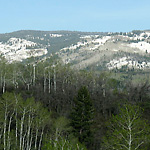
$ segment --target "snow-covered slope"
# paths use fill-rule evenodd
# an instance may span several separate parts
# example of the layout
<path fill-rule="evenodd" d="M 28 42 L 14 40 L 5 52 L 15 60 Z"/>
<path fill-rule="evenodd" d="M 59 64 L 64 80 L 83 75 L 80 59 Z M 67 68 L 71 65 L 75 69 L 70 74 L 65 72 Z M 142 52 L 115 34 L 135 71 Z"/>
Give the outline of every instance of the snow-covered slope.
<path fill-rule="evenodd" d="M 17 61 L 23 61 L 21 60 L 29 58 L 33 56 L 34 57 L 41 56 L 47 54 L 47 49 L 41 48 L 39 49 L 35 48 L 37 45 L 38 44 L 30 41 L 24 40 L 26 39 L 14 38 L 10 38 L 6 43 L 0 42 L 0 54 L 6 58 L 6 59 L 10 61 L 8 62 Z"/>
<path fill-rule="evenodd" d="M 110 69 L 108 70 L 115 69 L 120 69 L 125 68 L 130 69 L 134 68 L 135 69 L 146 69 L 150 68 L 150 31 L 134 31 L 126 33 L 121 32 L 119 33 L 98 33 L 82 32 L 60 31 L 18 31 L 13 33 L 7 34 L 0 34 L 0 54 L 6 58 L 9 62 L 18 61 L 22 61 L 28 58 L 33 57 L 38 57 L 43 56 L 44 59 L 51 56 L 56 55 L 61 59 L 64 64 L 71 64 L 72 68 L 83 69 L 87 69 L 94 68 L 99 70 Z"/>
<path fill-rule="evenodd" d="M 132 68 L 137 69 L 143 69 L 150 68 L 150 62 L 146 62 L 142 61 L 143 62 L 139 62 L 135 60 L 133 59 L 135 58 L 127 57 L 121 57 L 123 58 L 115 59 L 112 60 L 108 63 L 107 64 L 108 69 L 110 69 L 110 70 L 115 68 L 120 69 L 124 66 L 128 67 L 130 69 L 134 69 Z"/>
<path fill-rule="evenodd" d="M 145 53 L 146 52 L 150 53 L 150 44 L 144 41 L 143 42 L 133 43 L 129 44 L 130 47 L 139 49 L 140 50 Z"/>
<path fill-rule="evenodd" d="M 115 34 L 113 33 L 109 33 L 105 36 L 93 35 L 86 35 L 81 37 L 82 40 L 76 44 L 72 45 L 69 46 L 62 49 L 58 53 L 59 57 L 62 59 L 65 64 L 72 63 L 74 68 L 83 69 L 89 67 L 89 66 L 93 67 L 99 67 L 111 69 L 120 69 L 125 66 L 128 68 L 142 69 L 146 68 L 150 68 L 150 63 L 147 57 L 149 57 L 150 49 L 150 32 L 146 32 L 142 31 L 144 32 L 138 33 L 138 34 L 134 32 L 124 33 L 119 33 Z M 132 58 L 128 57 L 132 54 Z"/>

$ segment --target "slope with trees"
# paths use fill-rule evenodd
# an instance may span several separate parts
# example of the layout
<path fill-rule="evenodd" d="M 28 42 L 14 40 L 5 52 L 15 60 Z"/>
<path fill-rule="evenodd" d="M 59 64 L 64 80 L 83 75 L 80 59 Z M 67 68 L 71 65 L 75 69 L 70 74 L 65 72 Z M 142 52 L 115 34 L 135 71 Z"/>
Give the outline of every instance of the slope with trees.
<path fill-rule="evenodd" d="M 33 63 L 33 61 L 29 60 L 25 63 L 21 63 L 15 62 L 11 64 L 2 58 L 0 61 L 0 109 L 0 148 L 5 150 L 10 149 L 49 149 L 57 148 L 58 150 L 63 144 L 64 147 L 75 149 L 78 144 L 81 149 L 85 147 L 90 150 L 99 150 L 102 146 L 102 137 L 106 136 L 108 127 L 106 123 L 107 121 L 119 116 L 119 109 L 118 104 L 122 105 L 126 103 L 134 105 L 138 105 L 145 109 L 139 116 L 147 120 L 147 126 L 149 126 L 150 118 L 149 119 L 150 114 L 149 110 L 150 106 L 149 102 L 150 98 L 149 89 L 150 91 L 149 72 L 131 71 L 126 72 L 112 71 L 98 72 L 81 70 L 81 71 L 71 69 L 68 65 L 64 66 L 59 59 L 53 58 L 44 61 Z M 132 109 L 128 112 L 135 114 L 131 107 L 127 109 Z M 140 122 L 137 122 L 137 127 L 141 125 Z"/>

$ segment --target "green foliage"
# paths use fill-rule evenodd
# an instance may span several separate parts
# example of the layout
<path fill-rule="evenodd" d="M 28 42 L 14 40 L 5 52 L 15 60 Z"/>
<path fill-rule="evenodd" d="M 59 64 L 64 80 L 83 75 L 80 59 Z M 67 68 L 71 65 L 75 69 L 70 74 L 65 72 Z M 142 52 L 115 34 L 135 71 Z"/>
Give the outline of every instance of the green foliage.
<path fill-rule="evenodd" d="M 108 124 L 107 123 L 108 131 L 105 137 L 104 135 L 103 141 L 102 150 L 108 150 L 117 149 L 122 150 L 120 149 L 127 150 L 147 150 L 147 145 L 150 141 L 150 128 L 147 124 L 146 121 L 141 118 L 141 111 L 140 107 L 133 105 L 127 104 L 129 105 L 125 105 L 121 108 L 120 109 L 120 113 L 117 115 L 112 117 L 112 118 Z"/>
<path fill-rule="evenodd" d="M 0 130 L 1 139 L 0 144 L 0 149 L 4 149 L 4 138 L 5 140 L 7 149 L 20 149 L 20 137 L 22 133 L 22 141 L 24 141 L 25 147 L 31 139 L 31 147 L 34 149 L 39 149 L 40 139 L 47 138 L 46 142 L 42 142 L 40 147 L 47 144 L 48 148 L 53 142 L 52 146 L 57 143 L 59 149 L 65 142 L 65 146 L 76 145 L 78 140 L 87 146 L 92 143 L 93 149 L 95 150 L 100 149 L 101 141 L 106 129 L 105 121 L 117 112 L 117 104 L 123 104 L 127 99 L 135 104 L 140 103 L 144 110 L 144 116 L 149 122 L 150 118 L 149 104 L 150 94 L 150 80 L 149 76 L 150 72 L 149 70 L 142 71 L 136 70 L 129 70 L 126 72 L 120 70 L 100 72 L 91 72 L 83 70 L 81 71 L 75 71 L 68 66 L 63 66 L 61 62 L 55 56 L 43 61 L 34 63 L 35 59 L 26 61 L 26 63 L 15 63 L 10 64 L 3 58 L 1 58 L 0 67 Z M 136 54 L 132 55 L 132 57 L 136 56 L 141 62 L 150 60 L 148 56 L 144 56 L 143 60 Z M 95 123 L 93 124 L 93 108 L 95 110 Z M 88 87 L 89 91 L 84 87 L 77 91 L 82 86 Z M 69 121 L 70 112 L 72 111 L 71 119 Z M 23 123 L 23 129 L 21 133 L 21 126 Z M 121 56 L 127 55 L 122 52 Z M 142 126 L 137 121 L 137 125 Z M 79 94 L 73 99 L 77 93 Z M 93 133 L 93 129 L 97 131 Z M 92 101 L 95 107 L 92 106 Z M 6 131 L 4 134 L 4 127 Z M 9 129 L 9 123 L 10 125 L 10 132 Z M 17 132 L 17 139 L 16 136 L 16 130 Z M 119 118 L 116 122 L 119 122 Z"/>
<path fill-rule="evenodd" d="M 42 150 L 58 150 L 62 149 L 67 150 L 86 150 L 85 146 L 78 142 L 78 141 L 71 133 L 71 129 L 73 129 L 69 126 L 70 122 L 69 119 L 68 119 L 65 117 L 61 116 L 61 117 L 56 118 L 58 119 L 53 119 L 52 129 L 50 133 L 44 138 L 43 147 L 42 145 Z"/>
<path fill-rule="evenodd" d="M 75 143 L 72 143 L 68 140 L 65 139 L 61 137 L 56 141 L 57 140 L 50 140 L 52 139 L 46 141 L 42 148 L 42 150 L 62 150 L 60 149 L 65 150 L 86 150 L 85 146 L 84 146 L 78 142 L 74 144 Z"/>
<path fill-rule="evenodd" d="M 93 123 L 93 115 L 94 111 L 91 99 L 88 91 L 86 87 L 81 87 L 78 92 L 78 94 L 76 98 L 75 99 L 74 104 L 75 102 L 75 108 L 74 106 L 73 111 L 71 115 L 71 125 L 73 128 L 73 132 L 76 137 L 78 137 L 79 141 L 82 143 L 83 143 L 88 146 L 92 141 L 92 132 L 91 128 Z"/>
<path fill-rule="evenodd" d="M 39 148 L 40 149 L 45 127 L 46 126 L 48 125 L 50 118 L 50 114 L 47 110 L 47 109 L 43 108 L 41 104 L 35 102 L 34 98 L 29 98 L 25 100 L 19 95 L 18 94 L 5 92 L 0 99 L 0 132 L 1 134 L 0 143 L 3 148 L 8 150 L 13 149 L 17 150 L 18 149 L 30 149 L 34 147 L 36 147 L 35 149 Z"/>

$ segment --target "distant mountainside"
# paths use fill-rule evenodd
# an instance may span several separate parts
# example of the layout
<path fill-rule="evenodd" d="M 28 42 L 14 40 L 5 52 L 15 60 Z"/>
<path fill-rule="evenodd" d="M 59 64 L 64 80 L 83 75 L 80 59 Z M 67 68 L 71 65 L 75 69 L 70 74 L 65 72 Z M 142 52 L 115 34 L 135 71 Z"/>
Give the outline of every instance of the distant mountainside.
<path fill-rule="evenodd" d="M 108 70 L 117 69 L 150 69 L 150 30 L 142 31 L 136 30 L 131 32 L 125 33 L 121 32 L 117 33 L 90 32 L 62 31 L 43 31 L 21 30 L 23 31 L 18 31 L 10 33 L 0 34 L 0 54 L 6 58 L 9 62 L 18 61 L 23 61 L 31 57 L 37 57 L 41 59 L 49 58 L 54 55 L 57 55 L 61 59 L 64 64 L 69 64 L 73 67 L 79 69 L 88 69 L 105 70 L 110 69 Z"/>

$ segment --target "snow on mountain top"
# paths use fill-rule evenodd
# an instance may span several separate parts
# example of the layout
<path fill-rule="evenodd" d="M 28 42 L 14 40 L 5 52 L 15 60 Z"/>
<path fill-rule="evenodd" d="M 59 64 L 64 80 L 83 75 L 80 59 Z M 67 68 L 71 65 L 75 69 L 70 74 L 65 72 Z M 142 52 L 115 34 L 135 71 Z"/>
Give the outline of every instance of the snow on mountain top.
<path fill-rule="evenodd" d="M 80 37 L 81 39 L 85 39 L 96 38 L 97 38 L 100 36 L 98 35 L 85 35 Z"/>
<path fill-rule="evenodd" d="M 85 36 L 81 36 L 80 38 L 82 39 L 86 39 L 91 38 L 91 35 L 87 35 Z"/>
<path fill-rule="evenodd" d="M 139 35 L 144 37 L 145 36 L 149 37 L 150 36 L 150 32 L 144 32 Z"/>
<path fill-rule="evenodd" d="M 107 40 L 111 39 L 111 37 L 109 36 L 105 36 L 102 38 L 100 38 L 92 40 L 92 43 L 96 43 L 98 44 L 93 46 L 95 47 L 90 48 L 90 50 L 94 50 L 101 46 L 101 45 L 105 44 Z"/>
<path fill-rule="evenodd" d="M 107 40 L 111 39 L 111 36 L 104 36 L 103 38 L 99 38 L 92 41 L 93 43 L 97 43 L 97 42 L 101 44 L 104 44 Z"/>
<path fill-rule="evenodd" d="M 23 46 L 25 45 L 30 46 L 34 46 L 38 44 L 35 43 L 30 41 L 24 40 L 26 39 L 14 38 L 10 38 L 7 42 L 7 44 L 12 45 L 19 46 Z"/>
<path fill-rule="evenodd" d="M 64 35 L 60 34 L 50 34 L 50 37 L 62 37 Z"/>
<path fill-rule="evenodd" d="M 5 56 L 6 59 L 10 61 L 8 62 L 17 61 L 23 61 L 21 60 L 26 59 L 32 56 L 34 57 L 41 56 L 47 54 L 47 49 L 41 48 L 43 49 L 28 49 L 28 47 L 33 47 L 37 45 L 38 44 L 31 41 L 28 41 L 24 39 L 16 38 L 11 38 L 5 43 L 0 42 L 0 53 L 4 56 Z"/>
<path fill-rule="evenodd" d="M 147 36 L 150 37 L 150 32 L 146 32 Z"/>
<path fill-rule="evenodd" d="M 69 49 L 70 50 L 74 50 L 82 46 L 85 46 L 92 43 L 95 44 L 95 43 L 97 44 L 93 46 L 95 47 L 91 47 L 90 50 L 93 50 L 97 48 L 105 43 L 107 43 L 105 42 L 111 38 L 110 36 L 104 36 L 103 38 L 99 38 L 95 39 L 92 40 L 92 38 L 90 41 L 84 42 L 78 42 L 77 44 L 69 46 L 70 47 L 66 47 L 60 50 L 61 51 L 65 51 Z"/>

